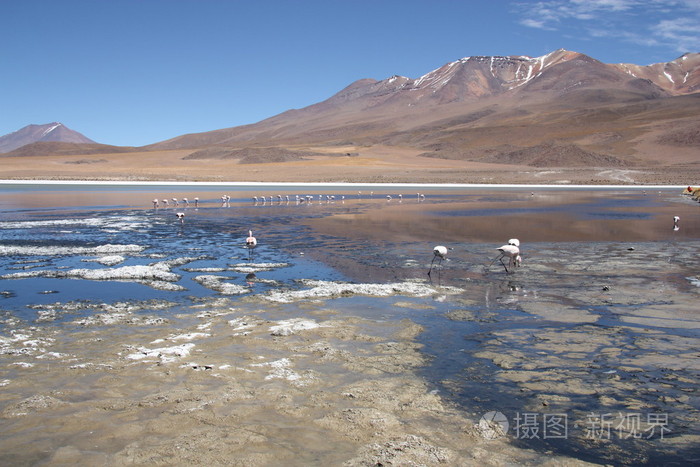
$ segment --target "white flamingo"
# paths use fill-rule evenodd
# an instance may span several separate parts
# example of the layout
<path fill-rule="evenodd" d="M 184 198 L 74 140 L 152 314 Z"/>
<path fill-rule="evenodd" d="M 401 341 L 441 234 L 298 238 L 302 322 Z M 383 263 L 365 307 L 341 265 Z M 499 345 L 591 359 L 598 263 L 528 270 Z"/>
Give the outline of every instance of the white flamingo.
<path fill-rule="evenodd" d="M 195 207 L 198 207 L 199 203 L 199 198 L 197 197 L 194 198 Z"/>
<path fill-rule="evenodd" d="M 158 208 L 159 206 L 159 200 L 157 199 L 153 199 L 153 206 L 154 208 Z"/>
<path fill-rule="evenodd" d="M 179 219 L 181 224 L 184 224 L 184 221 L 185 213 L 181 212 L 177 212 L 176 215 L 178 219 Z"/>
<path fill-rule="evenodd" d="M 500 260 L 501 264 L 503 265 L 506 272 L 511 272 L 516 267 L 520 266 L 522 260 L 520 256 L 520 252 L 519 247 L 511 244 L 507 244 L 502 246 L 496 249 L 501 253 L 498 257 L 494 259 L 491 264 L 497 260 Z M 503 258 L 508 257 L 509 259 L 508 266 L 503 262 Z M 509 270 L 508 268 L 512 268 Z"/>
<path fill-rule="evenodd" d="M 431 262 L 430 268 L 428 272 L 428 276 L 430 276 L 432 271 L 435 260 L 439 260 L 437 265 L 440 266 L 443 260 L 446 259 L 448 250 L 447 247 L 440 245 L 434 247 L 433 252 L 434 256 Z"/>

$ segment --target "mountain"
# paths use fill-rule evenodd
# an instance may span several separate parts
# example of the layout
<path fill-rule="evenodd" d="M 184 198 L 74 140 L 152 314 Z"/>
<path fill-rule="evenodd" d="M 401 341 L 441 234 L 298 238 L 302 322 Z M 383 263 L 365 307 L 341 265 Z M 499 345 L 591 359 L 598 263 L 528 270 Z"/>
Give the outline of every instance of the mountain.
<path fill-rule="evenodd" d="M 692 129 L 697 128 L 700 108 L 700 54 L 687 54 L 671 62 L 646 66 L 606 64 L 580 53 L 560 49 L 541 57 L 510 56 L 506 57 L 467 57 L 444 65 L 416 79 L 395 76 L 382 80 L 360 79 L 323 102 L 300 109 L 291 110 L 254 124 L 182 136 L 151 145 L 149 149 L 192 149 L 213 146 L 236 148 L 307 145 L 315 146 L 368 145 L 406 146 L 424 151 L 426 156 L 499 162 L 499 155 L 509 160 L 517 150 L 545 145 L 573 145 L 593 155 L 592 160 L 610 160 L 621 166 L 634 159 L 633 139 L 660 132 L 663 123 L 682 132 L 692 145 L 699 142 Z M 538 160 L 538 165 L 546 165 L 546 161 Z"/>
<path fill-rule="evenodd" d="M 55 122 L 47 124 L 39 125 L 34 124 L 26 126 L 21 129 L 9 134 L 0 137 L 0 153 L 6 153 L 31 143 L 42 142 L 59 142 L 84 144 L 95 143 L 94 141 L 58 122 Z"/>
<path fill-rule="evenodd" d="M 472 56 L 450 62 L 415 79 L 396 75 L 382 80 L 366 78 L 355 81 L 323 101 L 298 109 L 290 110 L 253 124 L 184 135 L 139 148 L 118 148 L 110 146 L 41 141 L 37 140 L 61 129 L 55 124 L 29 127 L 0 139 L 1 143 L 30 128 L 35 139 L 20 141 L 25 146 L 5 155 L 42 157 L 41 163 L 27 167 L 24 158 L 4 158 L 3 169 L 6 177 L 85 178 L 272 181 L 411 181 L 440 182 L 521 180 L 525 176 L 537 182 L 577 179 L 585 183 L 638 180 L 656 183 L 687 183 L 688 178 L 700 180 L 700 53 L 686 54 L 669 62 L 649 65 L 607 64 L 578 52 L 560 49 L 539 57 L 517 56 Z M 561 168 L 571 168 L 586 175 L 558 175 Z M 51 165 L 42 163 L 55 155 Z M 96 158 L 83 157 L 90 154 L 102 154 Z"/>

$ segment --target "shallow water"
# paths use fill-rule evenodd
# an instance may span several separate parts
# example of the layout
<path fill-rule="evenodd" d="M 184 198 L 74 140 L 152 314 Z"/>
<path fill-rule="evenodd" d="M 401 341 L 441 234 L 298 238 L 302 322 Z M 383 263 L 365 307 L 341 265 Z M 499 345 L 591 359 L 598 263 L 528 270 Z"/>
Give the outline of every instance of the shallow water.
<path fill-rule="evenodd" d="M 37 370 L 53 352 L 69 354 L 72 339 L 96 324 L 107 330 L 115 350 L 126 343 L 143 359 L 157 346 L 143 347 L 152 334 L 133 326 L 148 322 L 175 329 L 195 327 L 194 310 L 204 308 L 235 310 L 235 320 L 252 315 L 276 322 L 289 318 L 358 318 L 379 339 L 389 339 L 396 323 L 408 319 L 424 328 L 416 338 L 427 360 L 418 369 L 431 387 L 476 422 L 487 411 L 501 411 L 510 422 L 507 440 L 515 446 L 574 457 L 582 460 L 617 464 L 670 463 L 699 458 L 700 408 L 696 381 L 700 372 L 700 317 L 696 310 L 700 279 L 696 253 L 700 243 L 700 206 L 673 189 L 438 189 L 424 190 L 425 198 L 372 187 L 232 187 L 131 187 L 127 188 L 15 186 L 0 191 L 0 298 L 2 345 L 0 380 L 8 391 L 2 402 L 6 412 L 32 392 L 21 381 L 43 381 L 46 394 L 70 384 L 70 375 L 44 382 Z M 493 261 L 497 247 L 513 236 L 522 240 L 523 266 L 511 275 Z M 299 363 L 298 373 L 320 371 L 342 380 L 343 369 L 334 364 Z M 434 244 L 450 246 L 447 260 L 427 278 Z M 546 436 L 547 421 L 564 414 L 566 436 Z M 152 208 L 151 199 L 189 199 L 190 206 Z M 15 428 L 4 442 L 32 439 L 31 428 Z M 243 243 L 249 229 L 258 239 L 258 247 L 248 251 Z M 57 438 L 75 436 L 76 426 L 58 430 Z M 313 202 L 296 202 L 295 195 L 313 195 Z M 320 440 L 314 440 L 322 458 L 329 459 Z M 359 342 L 347 347 L 354 352 L 368 351 Z M 44 447 L 48 451 L 66 444 L 58 440 Z M 174 216 L 177 210 L 186 213 L 183 224 Z M 680 216 L 679 228 L 674 230 L 672 216 Z M 270 358 L 284 359 L 284 352 L 278 350 Z M 191 341 L 169 337 L 170 344 Z M 251 200 L 264 195 L 267 202 Z"/>

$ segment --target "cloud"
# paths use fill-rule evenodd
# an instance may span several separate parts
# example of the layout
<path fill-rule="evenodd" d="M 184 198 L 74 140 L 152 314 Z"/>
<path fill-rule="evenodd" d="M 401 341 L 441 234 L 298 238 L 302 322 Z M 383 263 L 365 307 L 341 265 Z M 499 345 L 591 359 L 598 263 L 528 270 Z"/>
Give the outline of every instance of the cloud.
<path fill-rule="evenodd" d="M 676 44 L 676 50 L 680 52 L 696 52 L 700 50 L 700 22 L 698 18 L 691 18 L 686 17 L 669 20 L 663 20 L 652 27 L 652 31 L 655 36 L 668 43 Z"/>
<path fill-rule="evenodd" d="M 566 30 L 568 34 L 573 34 L 582 39 L 607 37 L 642 46 L 667 47 L 679 52 L 700 52 L 700 1 L 696 0 L 545 0 L 536 2 L 520 2 L 513 4 L 520 16 L 519 23 L 526 27 L 552 31 Z"/>
<path fill-rule="evenodd" d="M 640 0 L 549 0 L 539 2 L 519 3 L 515 4 L 523 15 L 521 22 L 524 26 L 543 28 L 552 28 L 563 21 L 571 19 L 584 21 L 595 20 L 613 12 L 621 12 L 630 10 L 639 4 Z"/>

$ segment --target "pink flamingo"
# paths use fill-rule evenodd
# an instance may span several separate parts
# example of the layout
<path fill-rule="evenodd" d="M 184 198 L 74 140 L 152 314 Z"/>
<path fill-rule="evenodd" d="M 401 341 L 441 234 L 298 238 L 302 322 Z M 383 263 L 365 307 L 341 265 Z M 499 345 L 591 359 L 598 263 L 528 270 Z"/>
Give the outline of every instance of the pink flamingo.
<path fill-rule="evenodd" d="M 249 260 L 252 256 L 252 251 L 257 245 L 257 240 L 253 235 L 252 231 L 250 230 L 249 229 L 248 236 L 246 239 L 246 247 L 248 248 L 249 252 Z"/>
<path fill-rule="evenodd" d="M 257 246 L 257 241 L 253 234 L 251 230 L 249 230 L 248 235 L 246 239 L 246 246 L 249 248 L 253 248 Z"/>

